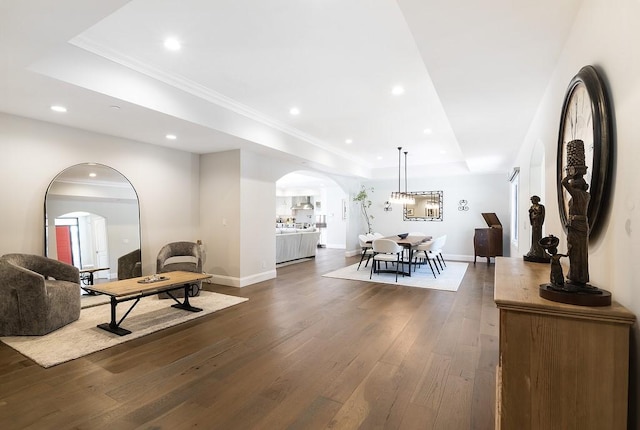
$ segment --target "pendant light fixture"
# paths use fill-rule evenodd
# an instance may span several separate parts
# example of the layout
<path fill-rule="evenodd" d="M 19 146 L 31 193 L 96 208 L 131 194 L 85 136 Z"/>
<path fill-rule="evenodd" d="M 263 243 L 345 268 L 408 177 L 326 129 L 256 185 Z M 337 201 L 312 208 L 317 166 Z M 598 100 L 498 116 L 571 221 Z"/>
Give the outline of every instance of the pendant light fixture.
<path fill-rule="evenodd" d="M 408 151 L 404 151 L 405 157 L 405 190 L 403 198 L 404 202 L 404 204 L 411 204 L 411 205 L 415 204 L 415 199 L 412 195 L 408 193 L 408 187 L 407 182 L 408 184 L 407 167 L 407 157 Z"/>
<path fill-rule="evenodd" d="M 390 203 L 401 204 L 415 204 L 415 198 L 407 192 L 407 156 L 408 152 L 405 150 L 405 190 L 403 193 L 401 190 L 401 159 L 402 147 L 398 147 L 398 192 L 392 192 L 389 201 Z"/>

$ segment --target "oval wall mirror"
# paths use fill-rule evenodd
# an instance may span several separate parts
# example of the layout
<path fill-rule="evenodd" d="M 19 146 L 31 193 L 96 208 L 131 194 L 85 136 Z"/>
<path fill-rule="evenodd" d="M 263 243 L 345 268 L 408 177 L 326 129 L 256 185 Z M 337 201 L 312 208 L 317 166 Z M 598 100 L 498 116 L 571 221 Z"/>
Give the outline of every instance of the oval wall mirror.
<path fill-rule="evenodd" d="M 80 269 L 83 283 L 88 284 L 95 282 L 99 279 L 123 279 L 139 275 L 141 265 L 140 250 L 140 228 L 139 203 L 137 193 L 127 178 L 111 167 L 94 163 L 85 163 L 72 166 L 59 173 L 50 183 L 45 196 L 45 256 L 73 265 Z"/>

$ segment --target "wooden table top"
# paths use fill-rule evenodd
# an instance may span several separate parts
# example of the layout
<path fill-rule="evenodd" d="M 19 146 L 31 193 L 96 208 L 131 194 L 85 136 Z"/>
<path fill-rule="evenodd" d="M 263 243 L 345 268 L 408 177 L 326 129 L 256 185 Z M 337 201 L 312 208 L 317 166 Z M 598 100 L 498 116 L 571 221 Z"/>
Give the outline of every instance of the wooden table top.
<path fill-rule="evenodd" d="M 613 299 L 610 306 L 594 307 L 573 305 L 548 300 L 539 296 L 539 285 L 549 283 L 550 271 L 550 265 L 524 261 L 520 258 L 496 257 L 494 300 L 498 308 L 534 313 L 560 315 L 568 317 L 610 321 L 619 323 L 632 324 L 635 320 L 635 315 Z M 565 274 L 568 269 L 563 262 Z M 606 286 L 596 285 L 606 290 Z"/>
<path fill-rule="evenodd" d="M 151 282 L 140 282 L 151 278 L 151 276 L 146 276 L 104 283 L 85 287 L 86 290 L 92 291 L 114 297 L 118 297 L 134 295 L 140 293 L 144 293 L 155 290 L 162 290 L 169 286 L 192 283 L 211 278 L 211 275 L 207 274 L 179 271 L 157 274 L 167 279 Z"/>
<path fill-rule="evenodd" d="M 382 239 L 387 239 L 392 240 L 404 247 L 411 247 L 416 246 L 424 242 L 430 241 L 432 238 L 432 236 L 418 236 L 416 235 L 412 236 L 408 236 L 404 239 L 402 239 L 396 235 L 394 236 L 385 237 Z"/>
<path fill-rule="evenodd" d="M 93 273 L 99 271 L 105 270 L 109 270 L 111 268 L 107 267 L 103 267 L 101 268 L 92 268 L 82 269 L 78 271 L 81 273 Z"/>

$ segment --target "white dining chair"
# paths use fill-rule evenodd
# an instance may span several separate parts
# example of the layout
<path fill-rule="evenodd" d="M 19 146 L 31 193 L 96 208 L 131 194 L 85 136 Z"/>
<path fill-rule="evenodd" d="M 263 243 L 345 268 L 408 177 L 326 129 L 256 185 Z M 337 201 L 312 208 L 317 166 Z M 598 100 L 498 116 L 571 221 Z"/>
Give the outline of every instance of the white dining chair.
<path fill-rule="evenodd" d="M 447 235 L 443 235 L 438 237 L 433 241 L 433 245 L 429 253 L 432 258 L 440 264 L 440 267 L 443 271 L 446 266 L 443 256 L 442 250 L 446 242 Z"/>
<path fill-rule="evenodd" d="M 366 267 L 374 254 L 373 247 L 371 239 L 369 239 L 367 235 L 362 234 L 358 236 L 359 238 L 359 243 L 361 247 L 362 252 L 361 257 L 357 270 L 359 270 L 362 262 L 366 256 L 367 260 L 364 267 Z"/>
<path fill-rule="evenodd" d="M 421 264 L 427 262 L 435 279 L 436 277 L 436 269 L 440 275 L 440 271 L 436 262 L 432 263 L 432 258 L 430 254 L 434 241 L 429 241 L 416 246 L 413 251 L 414 272 L 416 269 L 418 264 Z M 435 264 L 435 270 L 433 269 Z"/>
<path fill-rule="evenodd" d="M 402 256 L 404 248 L 396 243 L 395 241 L 388 239 L 377 239 L 373 241 L 373 252 L 374 252 L 372 265 L 370 275 L 370 280 L 374 272 L 379 273 L 381 272 L 380 267 L 380 262 L 391 263 L 395 263 L 396 267 L 395 269 L 396 281 L 397 283 L 398 274 L 402 273 L 404 277 L 404 264 Z M 403 271 L 400 270 L 400 266 L 402 263 Z"/>

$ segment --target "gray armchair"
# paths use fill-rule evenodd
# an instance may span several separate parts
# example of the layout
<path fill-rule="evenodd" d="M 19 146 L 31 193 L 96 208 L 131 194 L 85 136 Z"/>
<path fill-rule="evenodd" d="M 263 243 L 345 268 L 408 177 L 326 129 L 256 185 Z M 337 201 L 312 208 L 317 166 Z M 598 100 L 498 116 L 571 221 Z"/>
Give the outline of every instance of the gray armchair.
<path fill-rule="evenodd" d="M 23 335 L 44 335 L 78 319 L 80 315 L 80 277 L 78 269 L 70 265 L 42 256 L 26 254 L 6 254 L 0 258 L 0 336 Z"/>
<path fill-rule="evenodd" d="M 118 266 L 118 271 L 117 275 L 119 280 L 134 278 L 142 276 L 141 253 L 141 249 L 137 249 L 118 258 L 117 262 Z"/>
<path fill-rule="evenodd" d="M 202 273 L 202 258 L 200 246 L 196 243 L 183 241 L 169 243 L 162 247 L 158 254 L 156 272 L 157 274 L 175 271 L 185 271 L 197 273 Z M 202 282 L 198 282 L 197 288 L 192 289 L 190 296 L 198 296 Z M 183 291 L 176 291 L 171 293 L 176 297 L 184 297 Z M 158 295 L 161 299 L 170 297 L 165 292 Z"/>

